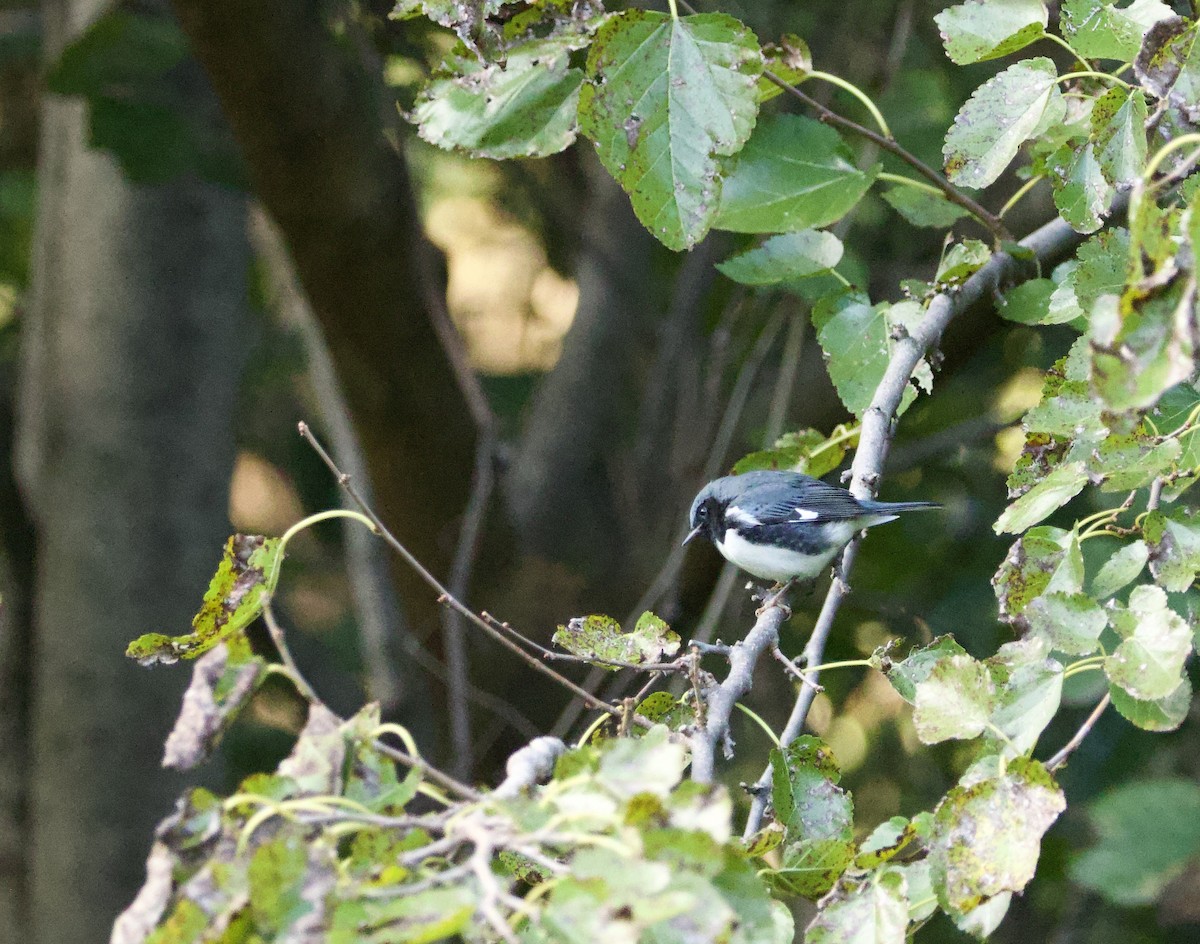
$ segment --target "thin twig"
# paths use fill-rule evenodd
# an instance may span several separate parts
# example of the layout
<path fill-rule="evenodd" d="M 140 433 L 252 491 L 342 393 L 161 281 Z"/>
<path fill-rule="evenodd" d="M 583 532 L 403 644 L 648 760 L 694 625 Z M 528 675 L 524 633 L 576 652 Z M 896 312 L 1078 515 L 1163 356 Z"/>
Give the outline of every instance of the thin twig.
<path fill-rule="evenodd" d="M 292 682 L 301 696 L 311 704 L 324 704 L 299 669 L 286 642 L 284 631 L 276 618 L 270 599 L 263 605 L 262 616 L 267 629 Z"/>
<path fill-rule="evenodd" d="M 1106 692 L 1084 722 L 1069 741 L 1044 764 L 1047 770 L 1054 771 L 1065 763 L 1073 752 L 1079 747 L 1103 714 L 1111 701 L 1111 694 Z"/>
<path fill-rule="evenodd" d="M 451 607 L 443 610 L 443 640 L 447 670 L 447 694 L 452 750 L 452 770 L 460 779 L 470 779 L 474 759 L 468 701 L 471 685 L 465 621 L 460 611 Z M 494 485 L 494 437 L 490 430 L 481 431 L 477 444 L 470 496 L 464 515 L 448 582 L 451 593 L 460 600 L 466 600 L 483 525 Z"/>
<path fill-rule="evenodd" d="M 1010 241 L 1014 238 L 1001 219 L 949 182 L 939 173 L 892 138 L 875 131 L 835 112 L 807 94 L 768 70 L 762 74 L 769 81 L 816 111 L 823 122 L 841 127 L 874 143 L 880 148 L 905 162 L 939 189 L 949 201 L 963 208 L 981 223 L 1000 242 Z"/>
<path fill-rule="evenodd" d="M 620 710 L 604 702 L 572 681 L 546 665 L 492 626 L 458 600 L 390 531 L 370 506 L 363 501 L 347 475 L 341 471 L 305 423 L 300 421 L 297 429 L 334 475 L 338 483 L 351 497 L 387 543 L 438 595 L 438 601 L 459 611 L 464 617 L 502 645 L 516 654 L 536 671 L 551 678 L 591 707 L 620 718 Z M 641 726 L 650 727 L 653 723 L 639 715 L 633 720 Z"/>
<path fill-rule="evenodd" d="M 1014 281 L 1022 270 L 1022 264 L 1006 253 L 995 253 L 985 266 L 969 278 L 958 290 L 937 295 L 930 302 L 920 322 L 907 335 L 897 340 L 887 368 L 862 419 L 859 445 L 852 464 L 850 491 L 859 499 L 873 498 L 894 435 L 894 417 L 915 368 L 927 351 L 937 344 L 950 321 L 982 299 L 992 297 L 1001 287 Z M 858 552 L 860 538 L 856 538 L 843 550 L 834 578 L 805 651 L 808 665 L 819 665 L 838 610 L 848 591 L 846 581 Z M 1084 239 L 1058 217 L 1021 240 L 1021 246 L 1033 254 L 1040 266 L 1050 265 Z M 760 827 L 769 797 L 772 770 L 769 764 L 751 790 L 752 800 L 744 835 L 753 835 Z M 815 693 L 810 686 L 802 686 L 780 741 L 785 746 L 802 731 Z M 1113 212 L 1124 206 L 1124 200 L 1119 197 Z"/>

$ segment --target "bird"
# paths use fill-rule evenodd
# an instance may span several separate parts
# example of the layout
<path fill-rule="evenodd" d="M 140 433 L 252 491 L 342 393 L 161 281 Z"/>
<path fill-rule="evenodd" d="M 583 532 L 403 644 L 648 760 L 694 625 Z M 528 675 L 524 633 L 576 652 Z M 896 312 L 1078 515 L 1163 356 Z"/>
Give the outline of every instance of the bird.
<path fill-rule="evenodd" d="M 859 531 L 895 519 L 901 512 L 939 508 L 932 502 L 885 502 L 855 498 L 848 490 L 798 472 L 761 470 L 719 478 L 706 484 L 692 502 L 685 545 L 697 537 L 707 538 L 726 559 L 753 576 L 783 585 L 791 581 L 815 578 Z"/>

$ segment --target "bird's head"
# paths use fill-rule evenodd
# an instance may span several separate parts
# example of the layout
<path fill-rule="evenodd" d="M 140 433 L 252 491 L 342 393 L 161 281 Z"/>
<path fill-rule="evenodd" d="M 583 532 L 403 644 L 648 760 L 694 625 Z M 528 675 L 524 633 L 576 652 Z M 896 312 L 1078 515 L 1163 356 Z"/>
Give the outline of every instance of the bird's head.
<path fill-rule="evenodd" d="M 709 483 L 698 493 L 691 506 L 689 520 L 690 530 L 683 543 L 687 543 L 698 537 L 703 537 L 715 544 L 719 543 L 725 529 L 724 514 L 727 506 L 732 497 L 726 478 Z"/>

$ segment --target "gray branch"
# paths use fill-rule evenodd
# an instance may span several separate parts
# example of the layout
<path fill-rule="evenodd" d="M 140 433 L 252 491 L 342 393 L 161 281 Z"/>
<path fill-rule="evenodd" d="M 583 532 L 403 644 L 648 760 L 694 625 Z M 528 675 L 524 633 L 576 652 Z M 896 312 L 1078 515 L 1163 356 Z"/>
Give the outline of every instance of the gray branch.
<path fill-rule="evenodd" d="M 862 420 L 861 439 L 852 464 L 850 491 L 858 498 L 873 498 L 894 434 L 895 415 L 914 370 L 924 354 L 938 343 L 946 327 L 956 316 L 1005 287 L 1032 277 L 1033 267 L 1005 253 L 997 253 L 959 288 L 933 297 L 921 321 L 907 336 L 897 340 L 889 365 Z M 849 590 L 844 581 L 851 569 L 860 543 L 857 537 L 845 550 L 805 651 L 808 665 L 819 665 L 838 610 Z M 1040 266 L 1051 266 L 1085 239 L 1057 217 L 1019 242 L 1022 247 L 1031 251 Z M 802 731 L 816 690 L 811 685 L 802 685 L 780 742 L 786 746 Z M 772 771 L 769 764 L 752 789 L 752 803 L 743 835 L 750 836 L 759 829 L 766 807 Z M 809 673 L 814 685 L 819 681 L 815 674 Z M 1114 215 L 1122 208 L 1114 206 Z"/>
<path fill-rule="evenodd" d="M 701 783 L 710 783 L 713 778 L 717 745 L 722 742 L 729 743 L 729 723 L 735 704 L 751 690 L 754 668 L 761 655 L 777 642 L 780 627 L 789 614 L 785 605 L 778 603 L 763 608 L 751 632 L 742 640 L 733 645 L 729 654 L 730 669 L 724 681 L 703 693 L 705 717 L 691 739 L 691 779 Z"/>

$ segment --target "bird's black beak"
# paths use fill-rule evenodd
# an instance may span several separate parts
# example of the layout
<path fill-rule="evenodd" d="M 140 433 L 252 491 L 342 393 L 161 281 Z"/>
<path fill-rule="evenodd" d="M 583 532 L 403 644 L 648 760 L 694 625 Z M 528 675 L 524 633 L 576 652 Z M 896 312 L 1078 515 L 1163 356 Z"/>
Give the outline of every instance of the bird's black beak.
<path fill-rule="evenodd" d="M 697 526 L 691 530 L 685 538 L 681 546 L 687 545 L 690 542 L 700 534 L 702 530 L 702 526 Z"/>

